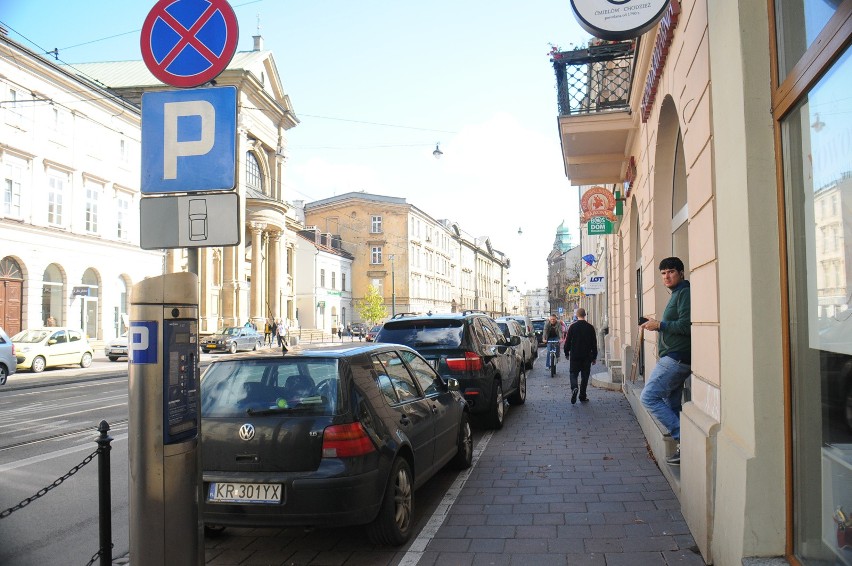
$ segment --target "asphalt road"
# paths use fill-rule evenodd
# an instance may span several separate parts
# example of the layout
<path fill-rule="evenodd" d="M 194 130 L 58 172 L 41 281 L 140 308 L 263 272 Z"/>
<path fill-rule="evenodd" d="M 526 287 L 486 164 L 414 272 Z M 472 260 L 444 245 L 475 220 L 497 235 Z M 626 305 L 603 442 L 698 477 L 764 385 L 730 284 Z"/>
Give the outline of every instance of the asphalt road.
<path fill-rule="evenodd" d="M 112 438 L 110 458 L 113 557 L 125 556 L 129 550 L 129 500 L 127 439 L 128 405 L 127 362 L 110 362 L 100 355 L 89 368 L 72 367 L 46 370 L 42 374 L 14 373 L 0 390 L 0 515 L 8 515 L 0 519 L 0 565 L 31 566 L 87 564 L 98 550 L 99 532 L 98 501 L 98 458 L 68 475 L 96 450 L 97 426 L 103 419 L 109 423 Z M 446 469 L 416 493 L 415 521 L 418 531 L 425 525 L 458 473 Z M 361 547 L 364 553 L 375 552 L 375 548 L 366 542 L 359 529 L 342 528 L 322 531 L 323 542 L 333 545 L 343 543 L 357 553 Z M 313 544 L 318 533 L 303 529 L 289 529 L 288 536 Z M 221 537 L 207 544 L 226 545 L 229 537 L 240 534 L 238 530 L 228 529 Z M 217 355 L 203 354 L 201 364 L 203 368 Z M 16 507 L 41 492 L 41 496 L 20 507 Z"/>

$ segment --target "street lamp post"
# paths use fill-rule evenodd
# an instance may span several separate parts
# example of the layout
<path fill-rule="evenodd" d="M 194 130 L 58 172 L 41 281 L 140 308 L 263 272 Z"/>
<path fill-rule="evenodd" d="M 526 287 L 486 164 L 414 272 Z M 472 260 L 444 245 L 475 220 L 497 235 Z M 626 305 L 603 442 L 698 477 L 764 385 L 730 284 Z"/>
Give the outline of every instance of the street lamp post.
<path fill-rule="evenodd" d="M 394 264 L 395 257 L 394 253 L 389 255 L 392 266 L 392 317 L 395 316 L 396 297 L 395 294 L 395 262 Z"/>

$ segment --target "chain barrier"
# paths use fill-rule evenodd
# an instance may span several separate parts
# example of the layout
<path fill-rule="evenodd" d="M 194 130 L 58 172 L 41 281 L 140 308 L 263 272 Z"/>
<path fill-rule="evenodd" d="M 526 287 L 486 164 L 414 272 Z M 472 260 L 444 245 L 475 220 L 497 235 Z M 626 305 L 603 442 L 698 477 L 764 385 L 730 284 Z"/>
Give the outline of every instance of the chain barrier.
<path fill-rule="evenodd" d="M 0 519 L 4 519 L 16 511 L 25 507 L 34 501 L 42 497 L 52 490 L 60 485 L 66 480 L 75 474 L 86 465 L 92 461 L 100 452 L 100 448 L 98 448 L 84 459 L 81 463 L 70 469 L 67 473 L 56 480 L 49 485 L 41 489 L 34 495 L 23 500 L 16 505 L 0 512 Z"/>
<path fill-rule="evenodd" d="M 92 566 L 95 562 L 95 561 L 99 559 L 104 555 L 105 549 L 101 549 L 91 557 L 91 559 L 87 562 L 85 566 Z M 110 544 L 109 546 L 109 550 L 112 550 L 114 548 L 114 544 Z"/>
<path fill-rule="evenodd" d="M 0 519 L 4 519 L 16 511 L 22 509 L 60 485 L 79 471 L 96 457 L 100 455 L 98 471 L 99 533 L 99 550 L 90 559 L 86 566 L 92 566 L 96 560 L 100 559 L 101 566 L 106 566 L 112 563 L 112 550 L 114 546 L 111 537 L 111 511 L 110 507 L 111 491 L 109 456 L 111 449 L 110 443 L 114 439 L 107 434 L 110 427 L 106 421 L 102 419 L 97 428 L 100 434 L 96 440 L 98 447 L 81 462 L 49 485 L 41 489 L 32 496 L 25 499 L 16 505 L 0 512 Z"/>

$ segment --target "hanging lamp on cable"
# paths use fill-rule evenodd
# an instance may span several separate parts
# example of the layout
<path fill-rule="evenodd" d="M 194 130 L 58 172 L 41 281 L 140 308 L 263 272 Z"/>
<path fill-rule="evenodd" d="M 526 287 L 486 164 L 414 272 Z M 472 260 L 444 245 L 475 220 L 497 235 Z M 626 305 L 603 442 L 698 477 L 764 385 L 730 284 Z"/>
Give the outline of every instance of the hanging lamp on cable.
<path fill-rule="evenodd" d="M 439 147 L 439 143 L 437 143 L 435 149 L 432 153 L 432 155 L 436 158 L 434 159 L 439 159 L 442 157 L 443 153 L 440 149 Z"/>

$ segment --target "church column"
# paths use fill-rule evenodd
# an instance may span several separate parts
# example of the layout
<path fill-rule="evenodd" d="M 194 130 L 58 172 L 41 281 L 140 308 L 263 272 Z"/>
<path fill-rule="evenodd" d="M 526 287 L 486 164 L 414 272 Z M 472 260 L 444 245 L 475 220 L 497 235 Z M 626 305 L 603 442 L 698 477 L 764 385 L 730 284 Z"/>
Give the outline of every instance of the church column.
<path fill-rule="evenodd" d="M 264 320 L 262 295 L 263 281 L 262 256 L 262 235 L 266 227 L 266 223 L 255 222 L 251 222 L 250 226 L 252 238 L 251 290 L 251 318 L 257 322 Z"/>
<path fill-rule="evenodd" d="M 269 233 L 269 242 L 270 242 L 268 254 L 269 264 L 268 298 L 269 302 L 270 313 L 273 318 L 278 318 L 282 316 L 280 301 L 281 277 L 281 260 L 280 256 L 281 250 L 281 231 L 274 230 Z"/>

